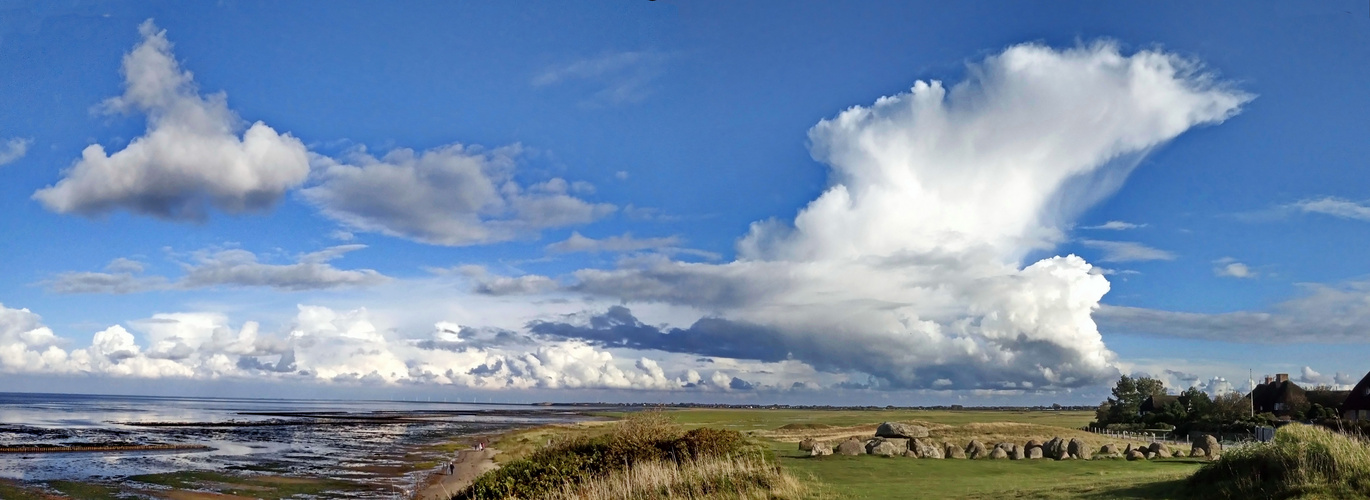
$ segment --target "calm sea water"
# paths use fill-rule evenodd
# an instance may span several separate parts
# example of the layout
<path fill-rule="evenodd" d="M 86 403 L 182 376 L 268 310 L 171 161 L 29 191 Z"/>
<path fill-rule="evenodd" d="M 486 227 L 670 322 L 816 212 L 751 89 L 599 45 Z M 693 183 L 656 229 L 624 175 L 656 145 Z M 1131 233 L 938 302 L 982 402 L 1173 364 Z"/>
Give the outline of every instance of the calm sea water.
<path fill-rule="evenodd" d="M 24 480 L 72 479 L 111 482 L 130 475 L 202 469 L 215 470 L 265 470 L 291 475 L 327 477 L 412 487 L 427 471 L 403 472 L 401 466 L 426 450 L 428 445 L 517 425 L 576 420 L 582 418 L 566 410 L 539 406 L 490 405 L 417 402 L 229 399 L 0 393 L 0 446 L 58 445 L 116 443 L 205 445 L 205 450 L 41 453 L 0 453 L 0 477 Z M 139 426 L 150 423 L 173 425 Z"/>

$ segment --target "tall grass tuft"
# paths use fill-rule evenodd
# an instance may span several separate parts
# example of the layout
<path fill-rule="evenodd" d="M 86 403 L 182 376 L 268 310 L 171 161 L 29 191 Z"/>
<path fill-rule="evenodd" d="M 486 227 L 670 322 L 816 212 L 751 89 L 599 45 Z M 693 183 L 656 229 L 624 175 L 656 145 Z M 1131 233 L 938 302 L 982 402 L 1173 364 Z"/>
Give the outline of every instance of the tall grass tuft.
<path fill-rule="evenodd" d="M 580 484 L 568 484 L 545 498 L 556 500 L 589 500 L 710 499 L 728 500 L 793 499 L 803 498 L 809 492 L 805 484 L 757 456 L 743 457 L 711 457 L 677 463 L 666 461 L 644 462 Z"/>
<path fill-rule="evenodd" d="M 1306 497 L 1361 498 L 1370 496 L 1370 445 L 1365 440 L 1306 425 L 1290 424 L 1279 429 L 1273 442 L 1249 445 L 1225 452 L 1220 459 L 1204 466 L 1191 477 L 1188 486 L 1194 494 L 1207 498 L 1293 498 Z"/>

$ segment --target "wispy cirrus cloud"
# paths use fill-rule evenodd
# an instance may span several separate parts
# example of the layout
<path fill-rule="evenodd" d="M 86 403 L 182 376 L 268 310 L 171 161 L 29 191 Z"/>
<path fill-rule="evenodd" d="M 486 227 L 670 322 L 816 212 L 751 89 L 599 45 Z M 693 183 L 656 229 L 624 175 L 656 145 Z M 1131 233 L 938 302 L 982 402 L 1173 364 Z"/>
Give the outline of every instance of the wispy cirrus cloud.
<path fill-rule="evenodd" d="M 1340 218 L 1362 221 L 1370 221 L 1370 204 L 1333 197 L 1322 197 L 1304 200 L 1287 205 L 1286 207 L 1303 213 L 1310 213 L 1328 215 Z"/>
<path fill-rule="evenodd" d="M 146 266 L 141 262 L 122 258 L 116 259 L 106 266 L 105 272 L 63 272 L 44 284 L 50 292 L 66 294 L 126 294 L 159 290 L 212 288 L 217 287 L 260 287 L 288 291 L 296 291 L 373 286 L 387 282 L 392 279 L 372 269 L 339 269 L 328 263 L 350 252 L 366 248 L 366 245 L 342 245 L 299 255 L 291 262 L 282 264 L 262 262 L 257 254 L 243 249 L 211 249 L 199 250 L 191 253 L 191 262 L 182 264 L 184 275 L 175 280 L 163 276 L 142 274 Z"/>
<path fill-rule="evenodd" d="M 663 74 L 665 63 L 669 58 L 667 54 L 651 50 L 616 52 L 547 67 L 529 82 L 535 87 L 549 87 L 559 85 L 579 85 L 593 93 L 583 104 L 609 104 L 614 105 L 640 102 L 650 95 L 652 83 Z"/>
<path fill-rule="evenodd" d="M 1110 241 L 1086 239 L 1079 242 L 1086 247 L 1101 250 L 1103 254 L 1099 261 L 1106 262 L 1128 262 L 1166 260 L 1175 260 L 1175 255 L 1171 252 L 1151 247 L 1141 243 L 1126 241 Z"/>
<path fill-rule="evenodd" d="M 1147 224 L 1140 224 L 1127 222 L 1123 221 L 1113 220 L 1100 225 L 1083 227 L 1080 229 L 1097 230 L 1112 230 L 1119 231 L 1137 229 L 1147 227 Z"/>

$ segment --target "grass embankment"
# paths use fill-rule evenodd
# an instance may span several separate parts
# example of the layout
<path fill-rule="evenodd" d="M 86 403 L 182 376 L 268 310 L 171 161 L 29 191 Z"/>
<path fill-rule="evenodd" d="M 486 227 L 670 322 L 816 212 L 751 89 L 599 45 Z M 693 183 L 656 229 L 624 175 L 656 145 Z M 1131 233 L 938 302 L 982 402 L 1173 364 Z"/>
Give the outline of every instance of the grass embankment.
<path fill-rule="evenodd" d="M 642 412 L 629 415 L 622 421 L 608 426 L 562 426 L 523 432 L 496 442 L 521 445 L 523 449 L 509 454 L 513 459 L 504 462 L 501 468 L 483 475 L 454 498 L 461 499 L 626 499 L 649 498 L 768 499 L 803 498 L 807 491 L 802 483 L 779 469 L 773 458 L 767 459 L 767 448 L 750 443 L 737 431 L 703 428 L 685 431 L 660 412 Z M 551 436 L 552 443 L 527 452 L 547 436 Z"/>
<path fill-rule="evenodd" d="M 1209 498 L 1370 498 L 1370 447 L 1364 439 L 1338 434 L 1324 429 L 1297 424 L 1280 427 L 1273 442 L 1250 445 L 1224 453 L 1221 459 L 1204 467 L 1189 480 L 1190 489 L 1197 495 Z"/>

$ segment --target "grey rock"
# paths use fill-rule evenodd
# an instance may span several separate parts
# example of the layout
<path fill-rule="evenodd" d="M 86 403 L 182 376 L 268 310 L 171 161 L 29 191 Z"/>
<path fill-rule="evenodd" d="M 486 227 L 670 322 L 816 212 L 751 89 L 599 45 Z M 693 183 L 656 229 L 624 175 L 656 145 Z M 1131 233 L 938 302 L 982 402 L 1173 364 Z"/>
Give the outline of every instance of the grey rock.
<path fill-rule="evenodd" d="M 837 446 L 835 453 L 839 455 L 843 455 L 852 456 L 865 454 L 866 451 L 863 443 L 855 439 L 848 439 Z"/>
<path fill-rule="evenodd" d="M 878 428 L 876 432 L 876 437 L 893 438 L 923 438 L 928 437 L 928 430 L 924 427 L 915 425 L 896 422 L 884 422 Z"/>

